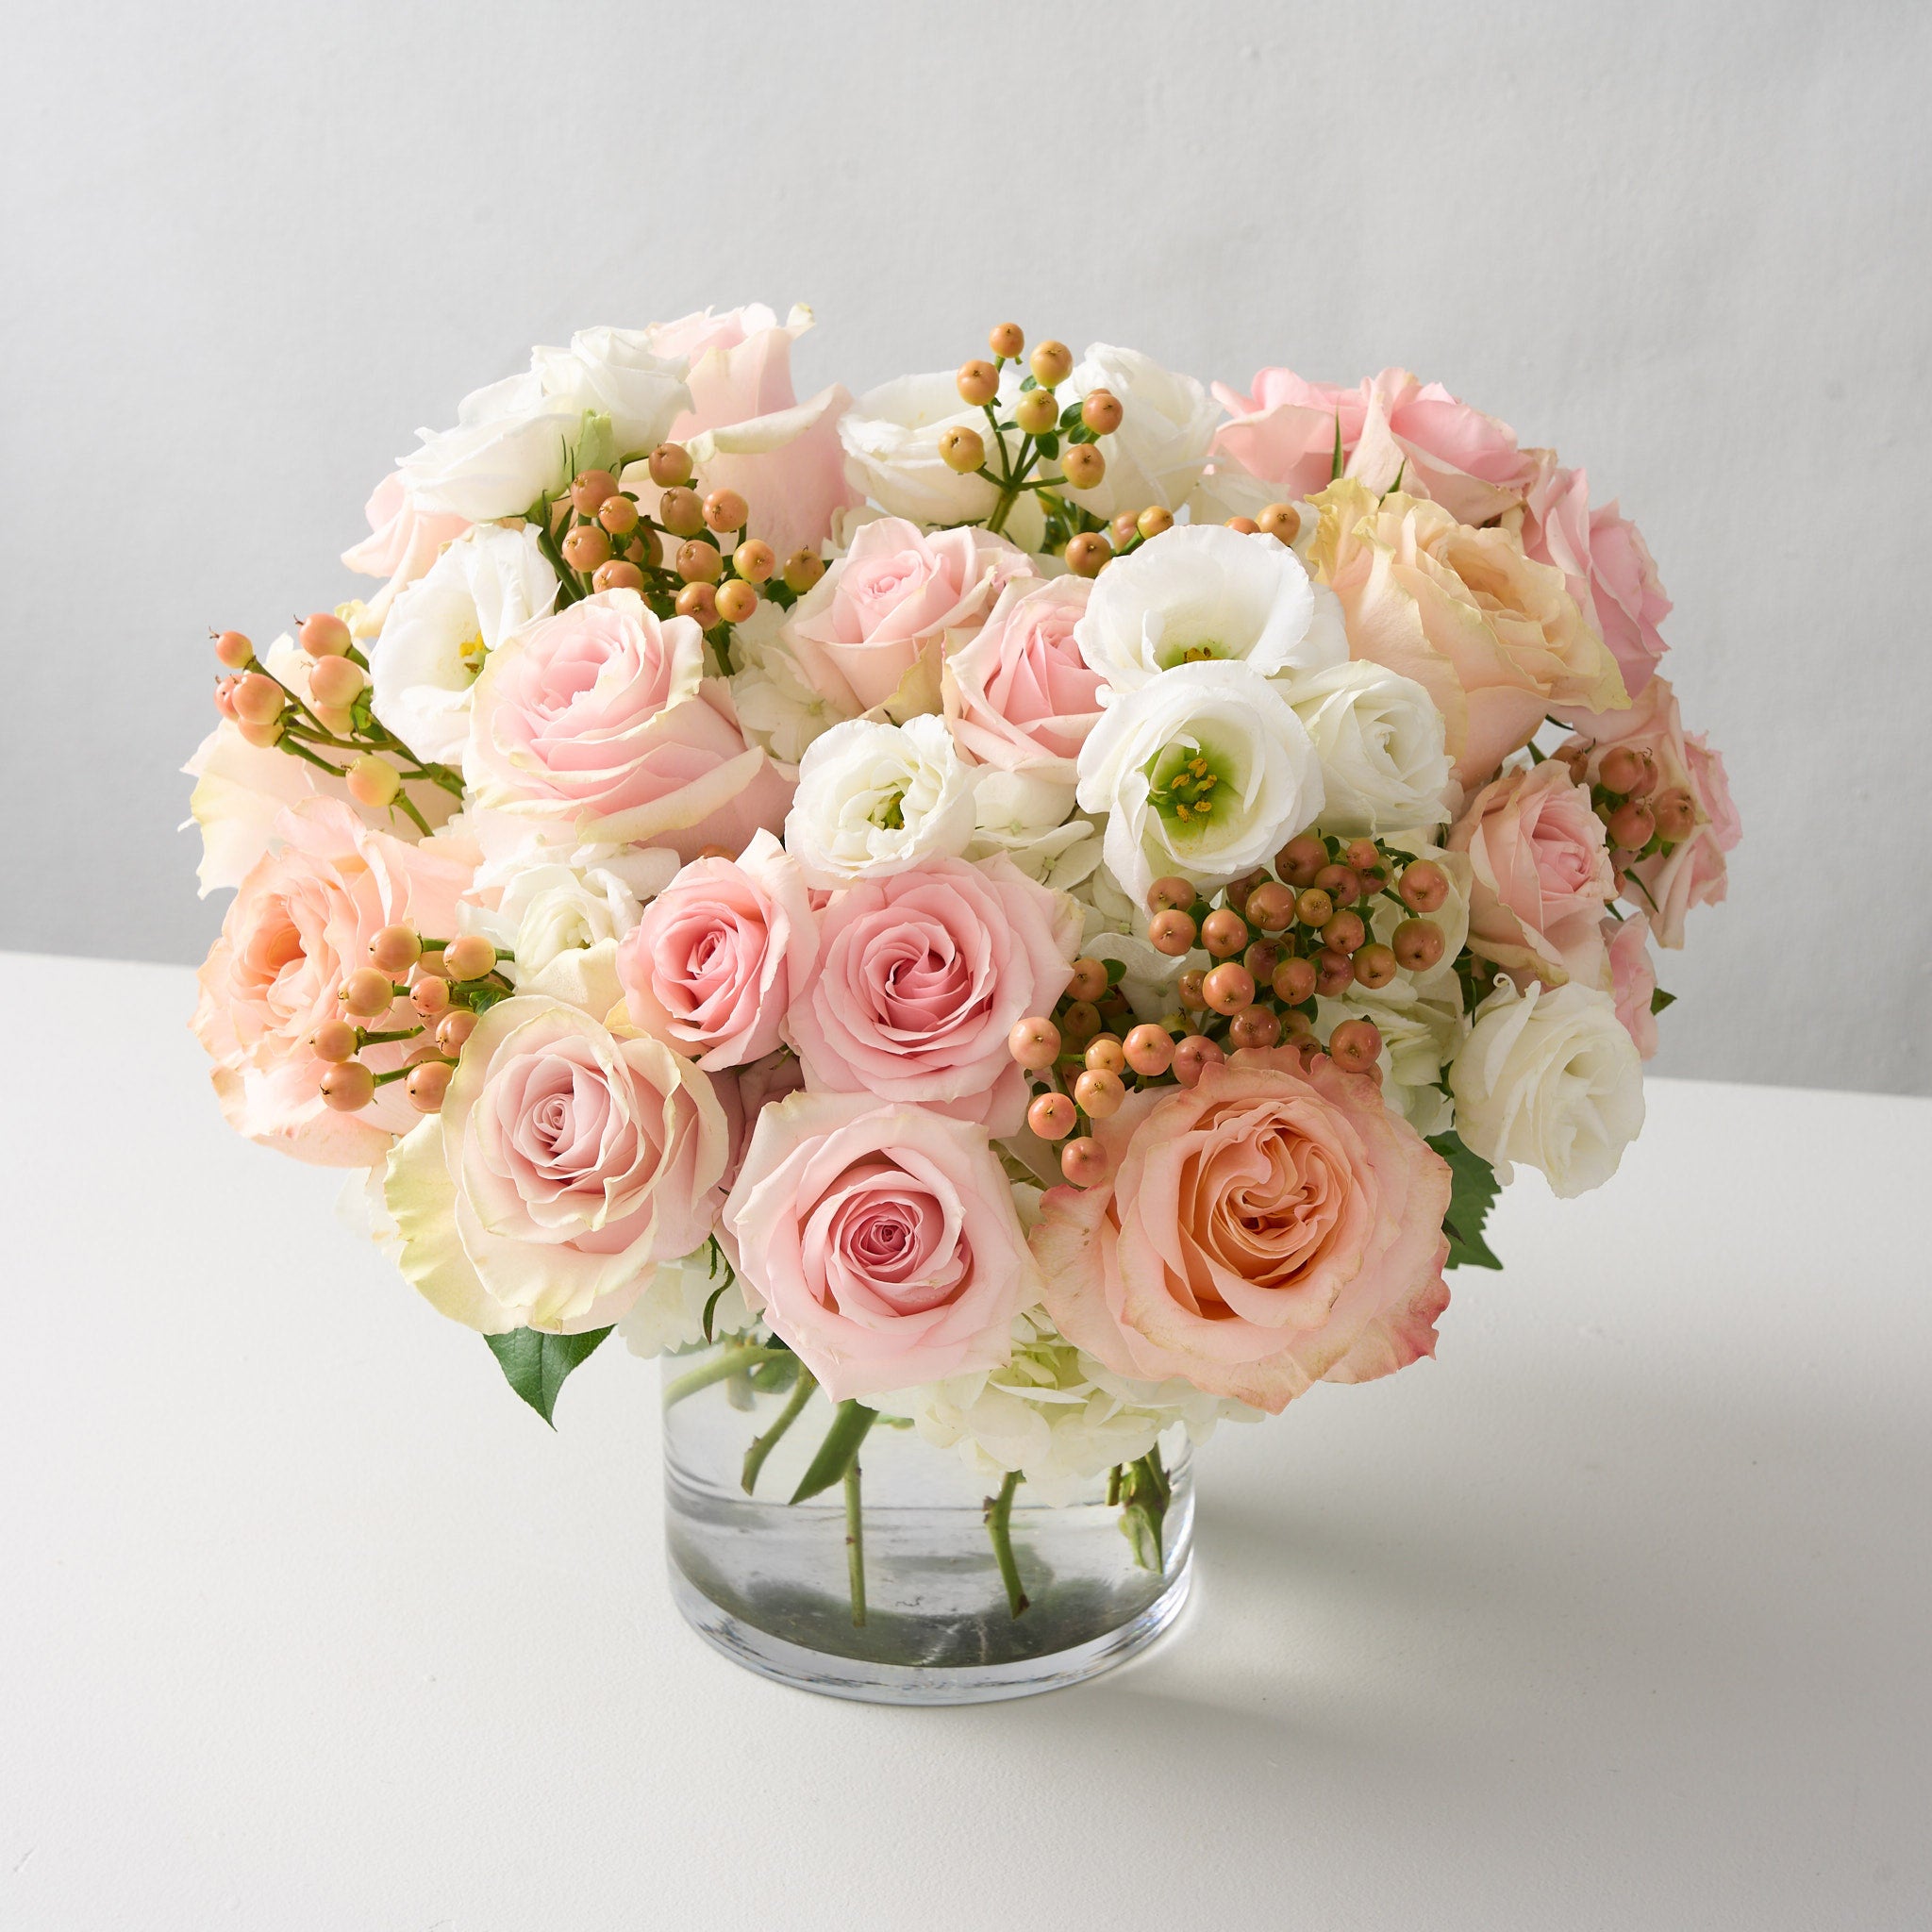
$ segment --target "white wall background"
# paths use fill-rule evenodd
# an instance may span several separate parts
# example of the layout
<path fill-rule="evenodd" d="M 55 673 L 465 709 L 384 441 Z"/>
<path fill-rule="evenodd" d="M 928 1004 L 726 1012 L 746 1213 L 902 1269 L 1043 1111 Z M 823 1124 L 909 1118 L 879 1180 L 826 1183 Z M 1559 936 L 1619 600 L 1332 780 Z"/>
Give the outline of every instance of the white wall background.
<path fill-rule="evenodd" d="M 6 8 L 0 267 L 0 574 L 9 725 L 0 770 L 0 947 L 191 960 L 217 928 L 219 905 L 196 903 L 179 765 L 208 722 L 207 627 L 235 625 L 258 638 L 353 588 L 334 558 L 360 531 L 360 502 L 419 425 L 451 421 L 458 397 L 582 324 L 665 319 L 710 302 L 810 300 L 822 324 L 798 355 L 801 389 L 956 363 L 1008 315 L 1039 335 L 1127 342 L 1204 375 L 1240 380 L 1268 361 L 1337 379 L 1404 362 L 1559 449 L 1641 521 L 1677 609 L 1666 628 L 1686 717 L 1725 750 L 1746 824 L 1727 907 L 1692 915 L 1690 950 L 1666 958 L 1663 1072 L 1932 1092 L 1932 899 L 1924 745 L 1932 705 L 1924 477 L 1932 425 L 1932 12 L 1916 5 L 1487 7 L 869 5 L 280 4 Z"/>

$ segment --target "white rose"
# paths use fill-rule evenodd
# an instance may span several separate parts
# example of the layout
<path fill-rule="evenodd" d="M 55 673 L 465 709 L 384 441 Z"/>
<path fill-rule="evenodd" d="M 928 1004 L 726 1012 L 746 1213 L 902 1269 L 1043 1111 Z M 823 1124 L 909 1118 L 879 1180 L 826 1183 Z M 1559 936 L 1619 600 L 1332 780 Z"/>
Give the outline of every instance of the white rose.
<path fill-rule="evenodd" d="M 839 424 L 849 482 L 887 513 L 924 525 L 953 525 L 985 521 L 994 510 L 999 493 L 996 486 L 976 475 L 954 473 L 940 457 L 940 438 L 954 425 L 971 426 L 988 441 L 989 468 L 998 474 L 998 454 L 985 411 L 962 402 L 954 371 L 898 377 L 860 396 Z M 1009 514 L 1005 533 L 1026 549 L 1036 548 L 1043 534 L 1043 519 L 1030 491 L 1022 495 Z M 1002 403 L 1008 407 L 1018 394 L 1016 374 L 1003 389 Z"/>
<path fill-rule="evenodd" d="M 457 763 L 468 739 L 472 687 L 488 653 L 522 625 L 551 610 L 558 590 L 558 577 L 542 554 L 535 527 L 483 525 L 449 544 L 425 575 L 398 595 L 369 655 L 373 708 L 377 718 L 423 759 Z"/>
<path fill-rule="evenodd" d="M 397 460 L 413 509 L 458 515 L 477 523 L 523 513 L 541 497 L 558 490 L 564 481 L 567 452 L 581 436 L 583 410 L 548 393 L 533 370 L 470 393 L 459 406 L 458 425 L 445 431 L 418 430 L 423 446 Z"/>
<path fill-rule="evenodd" d="M 1343 661 L 1313 675 L 1282 679 L 1285 694 L 1307 728 L 1321 761 L 1324 786 L 1324 830 L 1342 836 L 1379 835 L 1399 827 L 1436 824 L 1447 816 L 1443 799 L 1451 779 L 1443 717 L 1423 685 L 1369 661 Z"/>
<path fill-rule="evenodd" d="M 808 746 L 800 764 L 798 789 L 787 820 L 784 841 L 812 884 L 824 888 L 907 870 L 934 858 L 962 856 L 973 837 L 974 821 L 972 771 L 961 759 L 942 718 L 923 714 L 898 725 L 859 719 L 835 725 Z"/>
<path fill-rule="evenodd" d="M 1315 821 L 1324 804 L 1321 768 L 1307 730 L 1272 684 L 1243 664 L 1208 660 L 1183 664 L 1116 698 L 1104 711 L 1079 755 L 1077 801 L 1084 809 L 1108 813 L 1104 847 L 1107 863 L 1125 893 L 1140 902 L 1156 875 L 1176 872 L 1214 888 L 1268 860 L 1289 839 Z"/>
<path fill-rule="evenodd" d="M 1100 832 L 1091 821 L 1075 814 L 1073 784 L 991 766 L 973 767 L 975 828 L 966 857 L 976 860 L 1003 851 L 1030 877 L 1055 891 L 1068 891 L 1088 877 L 1100 861 Z"/>
<path fill-rule="evenodd" d="M 1210 659 L 1241 661 L 1262 675 L 1316 673 L 1346 661 L 1347 644 L 1337 599 L 1326 588 L 1313 584 L 1298 556 L 1269 535 L 1248 535 L 1218 525 L 1178 525 L 1113 563 L 1097 579 L 1074 635 L 1081 655 L 1116 692 L 1130 691 L 1182 664 Z"/>
<path fill-rule="evenodd" d="M 792 777 L 809 744 L 834 724 L 843 722 L 853 713 L 813 687 L 781 635 L 787 613 L 770 600 L 762 600 L 751 618 L 734 629 L 731 651 L 738 669 L 729 679 L 733 706 L 747 739 L 760 747 Z"/>
<path fill-rule="evenodd" d="M 1120 400 L 1124 413 L 1120 428 L 1097 441 L 1107 463 L 1107 473 L 1096 488 L 1068 493 L 1091 513 L 1104 519 L 1154 505 L 1177 511 L 1199 482 L 1223 411 L 1195 378 L 1168 370 L 1138 351 L 1094 342 L 1072 373 L 1070 391 L 1083 396 L 1094 389 L 1107 389 Z"/>
<path fill-rule="evenodd" d="M 1460 991 L 1450 974 L 1451 1003 L 1424 998 L 1410 980 L 1401 976 L 1380 991 L 1353 987 L 1340 1000 L 1319 999 L 1315 1023 L 1319 1036 L 1326 1040 L 1336 1024 L 1361 1017 L 1374 1024 L 1384 1041 L 1379 1060 L 1385 1101 L 1425 1139 L 1447 1131 L 1454 1124 L 1453 1104 L 1441 1086 L 1443 1070 L 1453 1059 L 1468 1028 L 1460 1008 Z"/>
<path fill-rule="evenodd" d="M 665 440 L 675 419 L 692 406 L 685 378 L 688 358 L 660 356 L 653 346 L 655 331 L 599 326 L 576 332 L 567 349 L 541 347 L 533 351 L 532 369 L 547 395 L 577 415 L 594 411 L 608 418 L 615 459 L 646 454 Z"/>
<path fill-rule="evenodd" d="M 1449 1071 L 1458 1131 L 1466 1145 L 1494 1165 L 1505 1181 L 1515 1159 L 1541 1170 L 1557 1196 L 1568 1199 L 1601 1185 L 1616 1171 L 1623 1150 L 1641 1129 L 1644 1115 L 1641 1058 L 1608 994 L 1573 982 L 1553 990 L 1534 985 L 1522 994 L 1504 980 L 1477 1010 L 1473 1030 Z"/>

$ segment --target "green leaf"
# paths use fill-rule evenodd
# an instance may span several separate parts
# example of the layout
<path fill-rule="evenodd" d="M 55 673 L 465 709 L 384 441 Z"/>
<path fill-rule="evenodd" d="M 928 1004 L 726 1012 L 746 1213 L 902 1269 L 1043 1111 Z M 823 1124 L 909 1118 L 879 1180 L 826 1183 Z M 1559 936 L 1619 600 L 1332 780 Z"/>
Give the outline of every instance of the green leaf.
<path fill-rule="evenodd" d="M 1019 387 L 1022 392 L 1030 391 L 1039 386 L 1037 379 L 1029 374 L 1022 379 Z"/>
<path fill-rule="evenodd" d="M 1164 1519 L 1171 1492 L 1163 1475 L 1158 1447 L 1141 1459 L 1120 1468 L 1117 1499 L 1123 1507 L 1118 1525 L 1129 1544 L 1138 1567 L 1158 1573 L 1164 1564 Z"/>
<path fill-rule="evenodd" d="M 1067 439 L 1070 443 L 1082 444 L 1092 443 L 1098 441 L 1097 433 L 1084 423 L 1076 423 L 1067 433 Z"/>
<path fill-rule="evenodd" d="M 1126 968 L 1126 961 L 1117 958 L 1109 958 L 1104 961 L 1109 987 L 1118 985 L 1124 977 Z"/>
<path fill-rule="evenodd" d="M 1343 474 L 1344 466 L 1342 434 L 1339 410 L 1335 417 L 1335 433 L 1332 456 L 1331 481 L 1340 480 Z"/>
<path fill-rule="evenodd" d="M 1650 1009 L 1653 1015 L 1658 1014 L 1675 1002 L 1677 996 L 1659 988 L 1655 988 L 1651 997 Z"/>
<path fill-rule="evenodd" d="M 1491 1164 L 1467 1148 L 1454 1130 L 1430 1139 L 1427 1144 L 1449 1163 L 1452 1173 L 1452 1197 L 1442 1226 L 1449 1239 L 1448 1267 L 1474 1266 L 1499 1269 L 1504 1265 L 1484 1240 L 1484 1223 L 1500 1189 Z"/>
<path fill-rule="evenodd" d="M 1063 430 L 1070 430 L 1079 422 L 1084 405 L 1083 399 L 1076 398 L 1063 408 L 1059 418 L 1059 427 Z"/>
<path fill-rule="evenodd" d="M 1058 457 L 1059 445 L 1059 438 L 1057 432 L 1049 432 L 1039 436 L 1035 439 L 1037 446 L 1041 455 L 1050 459 Z"/>
<path fill-rule="evenodd" d="M 839 1404 L 832 1424 L 791 1499 L 793 1504 L 808 1499 L 841 1481 L 857 1457 L 862 1442 L 878 1413 L 853 1399 Z"/>
<path fill-rule="evenodd" d="M 553 1408 L 566 1378 L 614 1331 L 608 1327 L 567 1337 L 525 1328 L 484 1337 L 512 1390 L 554 1428 Z"/>

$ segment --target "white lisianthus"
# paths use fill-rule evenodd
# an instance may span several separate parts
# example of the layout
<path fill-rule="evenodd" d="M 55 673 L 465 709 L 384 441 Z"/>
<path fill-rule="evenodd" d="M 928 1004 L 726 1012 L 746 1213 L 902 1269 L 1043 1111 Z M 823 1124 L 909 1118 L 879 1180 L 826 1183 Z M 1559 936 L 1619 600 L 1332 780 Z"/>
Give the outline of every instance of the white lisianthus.
<path fill-rule="evenodd" d="M 1083 396 L 1098 388 L 1117 396 L 1124 411 L 1120 428 L 1097 440 L 1107 462 L 1106 475 L 1095 488 L 1067 492 L 1077 503 L 1102 519 L 1156 505 L 1177 511 L 1199 482 L 1223 412 L 1204 386 L 1192 377 L 1167 369 L 1141 352 L 1101 343 L 1089 344 L 1067 387 L 1072 394 Z"/>
<path fill-rule="evenodd" d="M 1623 1150 L 1641 1129 L 1644 1116 L 1641 1057 L 1608 993 L 1574 982 L 1553 989 L 1534 985 L 1521 993 L 1506 979 L 1477 1009 L 1472 1032 L 1449 1071 L 1459 1135 L 1469 1147 L 1492 1164 L 1506 1183 L 1517 1159 L 1544 1173 L 1556 1195 L 1568 1199 L 1601 1185 L 1616 1171 Z"/>
<path fill-rule="evenodd" d="M 1320 763 L 1301 720 L 1269 681 L 1244 664 L 1210 661 L 1186 663 L 1114 698 L 1079 754 L 1077 801 L 1085 810 L 1106 813 L 1105 859 L 1122 889 L 1138 903 L 1158 875 L 1179 872 L 1206 886 L 1219 886 L 1264 861 L 1320 815 L 1324 798 Z"/>
<path fill-rule="evenodd" d="M 708 1244 L 679 1259 L 658 1264 L 641 1295 L 619 1323 L 619 1331 L 629 1353 L 646 1358 L 703 1343 L 705 1337 L 705 1309 L 711 1307 L 710 1332 L 713 1338 L 745 1333 L 754 1324 L 737 1279 L 716 1248 Z"/>
<path fill-rule="evenodd" d="M 1004 851 L 1025 874 L 1055 891 L 1068 891 L 1087 878 L 1100 862 L 1101 843 L 1098 826 L 1075 812 L 1074 786 L 1053 778 L 990 766 L 973 767 L 975 825 L 966 857 L 976 860 Z"/>
<path fill-rule="evenodd" d="M 1010 1361 L 997 1369 L 868 1397 L 880 1413 L 910 1419 L 925 1441 L 955 1450 L 973 1472 L 994 1485 L 1007 1474 L 1020 1472 L 1039 1499 L 1052 1506 L 1070 1502 L 1108 1469 L 1144 1457 L 1170 1426 L 1181 1425 L 1192 1441 L 1205 1441 L 1221 1419 L 1254 1420 L 1259 1412 L 1207 1394 L 1177 1379 L 1155 1385 L 1118 1377 L 1060 1337 L 1039 1309 L 1015 1318 Z"/>
<path fill-rule="evenodd" d="M 900 725 L 858 719 L 833 726 L 811 743 L 800 764 L 798 788 L 785 826 L 785 841 L 811 884 L 830 889 L 861 877 L 899 873 L 936 858 L 962 856 L 974 830 L 973 777 L 941 717 L 922 714 Z"/>
<path fill-rule="evenodd" d="M 770 600 L 762 600 L 751 618 L 733 629 L 732 657 L 739 668 L 729 679 L 733 708 L 747 740 L 759 746 L 791 776 L 809 745 L 825 731 L 852 715 L 834 699 L 814 689 L 781 635 L 786 612 Z"/>
<path fill-rule="evenodd" d="M 998 487 L 976 475 L 954 473 L 940 455 L 940 439 L 953 425 L 970 426 L 988 441 L 989 468 L 999 473 L 998 451 L 984 409 L 965 404 L 959 396 L 955 371 L 898 377 L 859 396 L 839 424 L 848 481 L 884 512 L 924 525 L 956 525 L 983 521 L 996 508 Z M 1043 519 L 1032 491 L 1024 492 L 1008 516 L 1006 533 L 1026 549 L 1036 548 L 1043 535 Z M 1006 387 L 1001 400 L 1008 406 L 1018 392 L 1016 376 Z M 849 526 L 840 540 L 849 541 Z"/>
<path fill-rule="evenodd" d="M 468 738 L 472 689 L 487 654 L 525 622 L 550 612 L 558 590 L 558 576 L 543 556 L 535 527 L 482 525 L 449 544 L 426 574 L 398 595 L 369 655 L 373 709 L 378 719 L 421 758 L 456 763 Z"/>
<path fill-rule="evenodd" d="M 1082 656 L 1117 693 L 1133 690 L 1180 665 L 1204 660 L 1241 660 L 1261 675 L 1316 673 L 1345 662 L 1348 645 L 1334 594 L 1312 582 L 1299 557 L 1270 535 L 1241 533 L 1218 525 L 1178 525 L 1112 563 L 1096 581 L 1074 637 Z"/>
<path fill-rule="evenodd" d="M 1437 824 L 1447 816 L 1444 800 L 1451 779 L 1443 717 L 1424 686 L 1372 661 L 1343 661 L 1312 675 L 1282 679 L 1283 691 L 1307 730 L 1321 761 L 1324 785 L 1324 830 L 1340 836 L 1379 835 L 1396 828 Z"/>
<path fill-rule="evenodd" d="M 1374 1022 L 1384 1042 L 1379 1059 L 1385 1101 L 1425 1139 L 1447 1131 L 1454 1124 L 1453 1105 L 1441 1085 L 1444 1068 L 1453 1060 L 1469 1027 L 1460 1010 L 1460 991 L 1451 974 L 1448 1001 L 1424 998 L 1407 977 L 1400 977 L 1379 990 L 1353 987 L 1340 1000 L 1319 999 L 1315 1021 L 1318 1035 L 1325 1041 L 1335 1025 L 1352 1018 Z"/>

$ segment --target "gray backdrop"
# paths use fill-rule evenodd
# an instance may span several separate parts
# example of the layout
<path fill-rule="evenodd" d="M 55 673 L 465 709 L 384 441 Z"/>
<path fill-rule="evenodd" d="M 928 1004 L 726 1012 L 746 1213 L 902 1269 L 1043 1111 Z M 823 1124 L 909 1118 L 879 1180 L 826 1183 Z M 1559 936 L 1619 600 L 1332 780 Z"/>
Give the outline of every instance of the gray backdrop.
<path fill-rule="evenodd" d="M 1932 1091 L 1925 728 L 1932 710 L 1925 596 L 1931 16 L 1919 6 L 1402 8 L 1266 6 L 612 5 L 23 6 L 6 8 L 5 442 L 0 513 L 10 748 L 1 766 L 0 947 L 192 960 L 218 925 L 220 904 L 196 902 L 180 763 L 208 723 L 207 627 L 235 625 L 258 638 L 353 589 L 335 556 L 361 532 L 360 503 L 419 424 L 447 424 L 458 396 L 585 323 L 666 319 L 708 303 L 810 301 L 821 321 L 797 356 L 802 389 L 957 363 L 1004 317 L 1071 341 L 1111 340 L 1236 383 L 1268 361 L 1337 379 L 1404 362 L 1559 449 L 1641 521 L 1677 608 L 1666 627 L 1686 716 L 1725 751 L 1746 824 L 1727 907 L 1692 915 L 1690 949 L 1666 958 L 1663 1072 Z"/>

